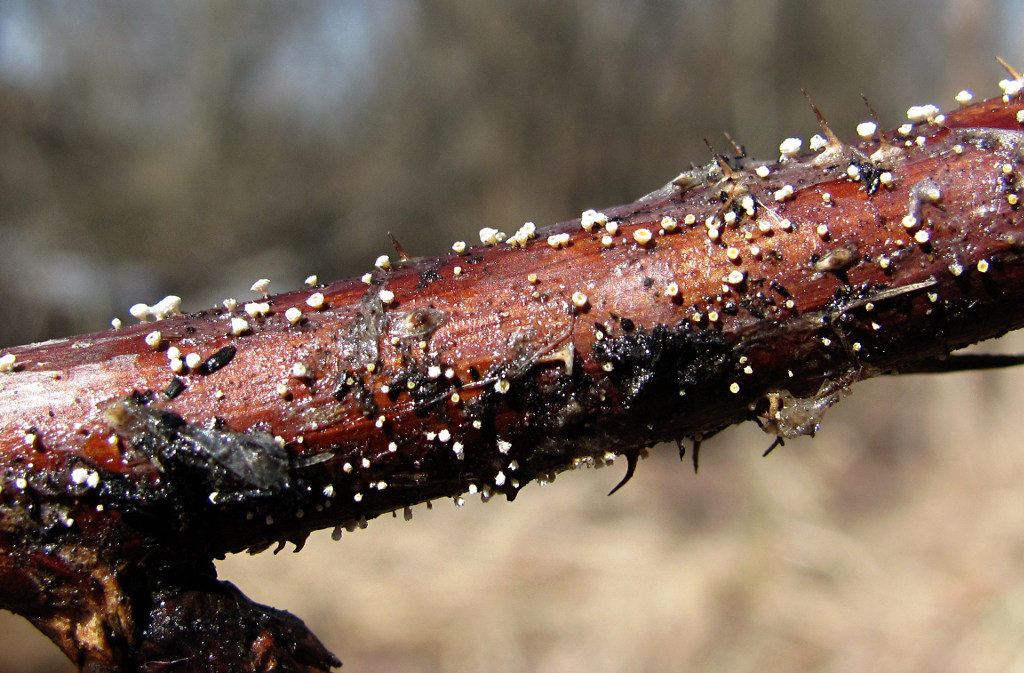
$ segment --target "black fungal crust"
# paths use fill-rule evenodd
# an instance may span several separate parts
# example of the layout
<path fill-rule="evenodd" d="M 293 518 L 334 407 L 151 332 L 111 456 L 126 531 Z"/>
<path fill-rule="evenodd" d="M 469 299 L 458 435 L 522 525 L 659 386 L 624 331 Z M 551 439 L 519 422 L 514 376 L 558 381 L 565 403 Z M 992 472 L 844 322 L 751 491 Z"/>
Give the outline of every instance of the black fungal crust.
<path fill-rule="evenodd" d="M 290 476 L 292 467 L 287 451 L 269 434 L 257 431 L 233 432 L 212 425 L 202 426 L 187 422 L 177 414 L 151 406 L 149 395 L 134 395 L 104 404 L 104 413 L 112 428 L 131 449 L 128 455 L 136 467 L 134 475 L 104 474 L 100 487 L 115 509 L 121 509 L 129 515 L 140 515 L 150 520 L 162 520 L 180 532 L 200 522 L 213 506 L 220 504 L 247 504 L 287 492 L 293 484 Z M 141 475 L 154 471 L 157 477 L 154 482 Z"/>
<path fill-rule="evenodd" d="M 231 362 L 235 356 L 237 351 L 236 347 L 228 344 L 217 351 L 205 360 L 198 366 L 197 370 L 199 374 L 206 375 L 210 374 L 222 368 Z"/>
<path fill-rule="evenodd" d="M 708 386 L 720 385 L 738 370 L 738 357 L 733 346 L 718 332 L 713 330 L 695 331 L 689 322 L 685 321 L 673 327 L 658 324 L 649 330 L 639 329 L 596 341 L 593 347 L 593 357 L 599 362 L 611 364 L 612 370 L 608 375 L 622 391 L 628 403 L 634 403 L 647 397 L 668 394 L 681 396 L 692 394 Z"/>
<path fill-rule="evenodd" d="M 164 397 L 168 400 L 171 400 L 178 396 L 186 388 L 184 381 L 175 375 L 163 392 Z"/>
<path fill-rule="evenodd" d="M 420 272 L 417 284 L 415 285 L 415 289 L 423 289 L 429 286 L 430 283 L 438 281 L 442 278 L 438 270 L 444 264 L 437 264 L 435 268 L 431 268 Z"/>

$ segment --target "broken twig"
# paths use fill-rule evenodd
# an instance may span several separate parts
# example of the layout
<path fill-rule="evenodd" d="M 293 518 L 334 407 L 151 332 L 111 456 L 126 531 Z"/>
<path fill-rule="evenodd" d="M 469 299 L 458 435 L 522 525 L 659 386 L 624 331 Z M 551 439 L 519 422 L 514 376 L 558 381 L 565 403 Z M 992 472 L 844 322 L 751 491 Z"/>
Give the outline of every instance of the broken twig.
<path fill-rule="evenodd" d="M 870 129 L 861 143 L 845 145 L 829 132 L 806 154 L 788 140 L 777 163 L 719 156 L 637 201 L 539 230 L 529 223 L 509 237 L 484 228 L 478 248 L 456 243 L 451 254 L 435 259 L 381 258 L 367 276 L 263 298 L 250 304 L 178 316 L 175 300 L 132 312 L 156 322 L 5 350 L 0 362 L 0 461 L 3 471 L 0 535 L 0 606 L 27 617 L 86 671 L 327 670 L 339 663 L 293 616 L 250 602 L 232 586 L 216 581 L 212 560 L 229 553 L 303 540 L 323 527 L 355 527 L 378 515 L 432 499 L 476 493 L 514 498 L 526 484 L 575 466 L 628 456 L 630 476 L 644 447 L 687 437 L 699 441 L 734 423 L 756 418 L 780 440 L 816 431 L 822 412 L 859 379 L 911 368 L 927 368 L 956 349 L 1024 325 L 1024 221 L 1019 205 L 1024 173 L 1024 106 L 1018 86 L 1005 96 L 942 114 L 931 106 L 910 109 L 911 123 L 891 133 Z"/>

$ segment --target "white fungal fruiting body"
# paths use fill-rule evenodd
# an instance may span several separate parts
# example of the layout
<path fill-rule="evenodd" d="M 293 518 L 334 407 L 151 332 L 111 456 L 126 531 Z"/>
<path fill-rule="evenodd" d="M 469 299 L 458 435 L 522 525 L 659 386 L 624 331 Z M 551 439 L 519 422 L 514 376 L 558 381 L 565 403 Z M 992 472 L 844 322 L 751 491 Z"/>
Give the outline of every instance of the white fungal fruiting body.
<path fill-rule="evenodd" d="M 535 222 L 526 222 L 523 226 L 507 239 L 508 243 L 514 246 L 525 247 L 528 242 L 535 237 L 536 227 Z"/>
<path fill-rule="evenodd" d="M 863 122 L 857 125 L 856 130 L 857 134 L 862 138 L 869 139 L 873 137 L 877 130 L 877 124 L 873 122 Z"/>
<path fill-rule="evenodd" d="M 238 317 L 233 317 L 230 322 L 230 331 L 232 335 L 237 336 L 241 335 L 249 331 L 250 327 L 248 323 L 245 319 Z"/>
<path fill-rule="evenodd" d="M 305 279 L 304 284 L 308 286 L 314 286 L 318 284 L 318 276 L 314 274 L 309 276 Z"/>
<path fill-rule="evenodd" d="M 144 323 L 151 319 L 162 320 L 172 315 L 176 315 L 180 314 L 181 297 L 170 295 L 165 297 L 156 304 L 152 306 L 142 303 L 135 304 L 129 309 L 129 313 Z"/>
<path fill-rule="evenodd" d="M 809 140 L 809 148 L 813 151 L 818 151 L 827 147 L 829 143 L 825 137 L 819 134 L 814 134 Z"/>
<path fill-rule="evenodd" d="M 795 157 L 799 154 L 803 144 L 802 139 L 793 137 L 784 140 L 779 146 L 779 150 L 783 158 L 791 158 Z"/>
<path fill-rule="evenodd" d="M 309 306 L 314 309 L 319 309 L 323 307 L 325 299 L 322 293 L 317 292 L 311 295 L 307 298 L 305 303 Z"/>
<path fill-rule="evenodd" d="M 391 291 L 386 289 L 382 289 L 379 293 L 379 297 L 381 302 L 385 304 L 389 304 L 393 303 L 395 299 L 395 294 Z"/>
<path fill-rule="evenodd" d="M 458 254 L 464 253 L 467 247 L 465 241 L 455 241 L 452 246 L 452 250 Z"/>
<path fill-rule="evenodd" d="M 16 355 L 11 353 L 7 353 L 0 357 L 0 372 L 7 373 L 14 371 L 17 359 Z"/>
<path fill-rule="evenodd" d="M 585 230 L 589 232 L 596 226 L 602 226 L 606 224 L 608 220 L 607 216 L 603 213 L 596 211 L 592 209 L 588 209 L 581 214 L 581 227 Z"/>
<path fill-rule="evenodd" d="M 927 105 L 915 106 L 910 107 L 907 112 L 907 116 L 910 121 L 916 123 L 926 121 L 933 121 L 942 112 L 939 108 L 931 103 Z"/>
<path fill-rule="evenodd" d="M 85 485 L 91 488 L 94 488 L 99 485 L 99 474 L 85 467 L 77 467 L 71 471 L 70 477 L 71 482 L 77 485 Z"/>
<path fill-rule="evenodd" d="M 259 293 L 265 296 L 267 292 L 269 286 L 270 280 L 266 278 L 261 278 L 252 284 L 250 291 Z"/>
<path fill-rule="evenodd" d="M 180 307 L 182 300 L 180 296 L 170 295 L 165 297 L 156 304 L 150 307 L 150 312 L 156 320 L 160 320 L 164 319 L 172 315 L 176 315 L 180 314 Z"/>
<path fill-rule="evenodd" d="M 586 294 L 582 292 L 578 291 L 573 293 L 571 299 L 573 306 L 579 309 L 585 308 L 588 304 L 589 300 Z"/>
<path fill-rule="evenodd" d="M 295 307 L 291 307 L 285 311 L 285 316 L 288 321 L 293 325 L 298 323 L 302 318 L 302 312 L 300 308 Z"/>
<path fill-rule="evenodd" d="M 387 271 L 391 269 L 391 263 L 389 255 L 381 255 L 377 257 L 374 263 L 374 266 L 384 271 Z"/>
<path fill-rule="evenodd" d="M 770 168 L 766 165 L 760 165 L 755 169 L 755 173 L 758 177 L 763 178 L 767 178 L 771 172 Z"/>
<path fill-rule="evenodd" d="M 267 315 L 270 311 L 270 305 L 266 302 L 249 302 L 244 305 L 244 311 L 252 318 L 256 318 Z"/>
<path fill-rule="evenodd" d="M 557 249 L 565 247 L 569 244 L 571 236 L 567 233 L 562 233 L 549 236 L 547 239 L 547 244 L 551 247 Z"/>
<path fill-rule="evenodd" d="M 1006 97 L 1013 97 L 1019 95 L 1024 89 L 1024 79 L 1004 79 L 999 82 L 999 86 Z"/>
<path fill-rule="evenodd" d="M 495 245 L 505 239 L 505 235 L 503 233 L 496 229 L 488 227 L 480 228 L 479 237 L 482 243 L 489 245 Z"/>
<path fill-rule="evenodd" d="M 162 332 L 155 330 L 145 335 L 145 342 L 152 350 L 158 350 L 162 342 Z"/>
<path fill-rule="evenodd" d="M 149 309 L 149 305 L 142 303 L 133 304 L 129 309 L 129 313 L 142 322 L 148 321 L 150 314 Z"/>
<path fill-rule="evenodd" d="M 791 199 L 794 194 L 794 189 L 792 185 L 787 184 L 773 193 L 774 201 L 781 202 Z"/>
<path fill-rule="evenodd" d="M 967 90 L 962 90 L 956 94 L 955 99 L 959 104 L 965 105 L 969 104 L 974 100 L 974 95 L 971 91 Z"/>
<path fill-rule="evenodd" d="M 652 239 L 652 234 L 650 230 L 645 228 L 638 228 L 633 233 L 633 238 L 639 245 L 643 246 L 649 244 Z"/>
<path fill-rule="evenodd" d="M 186 366 L 190 369 L 194 369 L 199 366 L 202 362 L 202 357 L 197 353 L 189 353 L 185 358 L 184 362 Z"/>

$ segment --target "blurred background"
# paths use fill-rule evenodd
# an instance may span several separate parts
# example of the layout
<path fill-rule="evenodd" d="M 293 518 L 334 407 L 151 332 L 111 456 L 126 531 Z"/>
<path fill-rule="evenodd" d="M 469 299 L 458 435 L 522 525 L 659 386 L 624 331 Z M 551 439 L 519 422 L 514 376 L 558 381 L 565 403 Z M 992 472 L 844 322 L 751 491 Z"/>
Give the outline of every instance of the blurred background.
<path fill-rule="evenodd" d="M 1024 69 L 1024 4 L 1007 0 L 758 1 L 468 0 L 208 1 L 0 0 L 0 347 L 105 328 L 131 305 L 178 293 L 189 311 L 246 293 L 255 278 L 270 277 L 272 290 L 291 289 L 313 272 L 326 280 L 365 272 L 393 233 L 413 255 L 435 255 L 487 225 L 511 232 L 527 219 L 543 224 L 575 217 L 583 210 L 631 201 L 709 157 L 703 137 L 724 148 L 727 130 L 755 156 L 775 157 L 780 139 L 818 131 L 799 89 L 807 88 L 841 136 L 870 117 L 859 96 L 865 93 L 888 127 L 901 124 L 908 106 L 932 102 L 948 109 L 962 87 L 993 97 L 1004 74 L 994 56 Z M 1017 408 L 1022 373 L 1007 372 L 867 381 L 827 417 L 819 438 L 792 442 L 761 460 L 770 439 L 752 426 L 729 430 L 705 445 L 698 477 L 668 446 L 655 450 L 626 490 L 605 498 L 625 467 L 566 474 L 548 488 L 531 487 L 514 503 L 419 506 L 411 523 L 386 517 L 336 543 L 318 532 L 302 553 L 230 558 L 219 568 L 252 597 L 298 614 L 354 671 L 445 673 L 715 671 L 1024 671 L 1024 422 Z M 71 671 L 55 648 L 20 620 L 0 614 L 0 672 Z M 1024 352 L 1024 339 L 1011 336 L 987 348 Z"/>

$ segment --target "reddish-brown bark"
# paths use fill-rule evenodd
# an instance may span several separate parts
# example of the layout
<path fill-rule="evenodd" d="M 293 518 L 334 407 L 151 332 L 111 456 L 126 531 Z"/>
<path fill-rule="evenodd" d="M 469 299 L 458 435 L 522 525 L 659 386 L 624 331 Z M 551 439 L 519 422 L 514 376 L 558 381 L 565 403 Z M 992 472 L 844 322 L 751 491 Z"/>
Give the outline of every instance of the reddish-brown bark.
<path fill-rule="evenodd" d="M 694 170 L 638 202 L 604 210 L 608 225 L 575 220 L 555 225 L 528 242 L 477 247 L 435 259 L 395 261 L 370 276 L 271 297 L 265 317 L 213 310 L 96 334 L 9 349 L 14 370 L 0 375 L 0 462 L 4 470 L 0 517 L 0 606 L 26 616 L 86 670 L 327 670 L 337 662 L 294 617 L 248 601 L 229 585 L 216 583 L 212 558 L 288 540 L 300 545 L 310 530 L 351 525 L 414 503 L 477 492 L 515 496 L 525 484 L 583 462 L 624 454 L 633 466 L 640 450 L 661 441 L 701 437 L 757 415 L 780 438 L 813 432 L 819 413 L 851 382 L 935 358 L 1024 324 L 1024 219 L 1018 206 L 1024 171 L 1024 101 L 996 98 L 876 139 L 767 164 L 737 158 Z M 199 355 L 203 363 L 176 374 L 168 363 L 168 348 Z M 231 317 L 246 319 L 249 329 L 232 336 Z M 295 325 L 285 314 L 293 306 L 303 313 Z M 314 292 L 323 294 L 323 306 L 306 302 Z"/>

